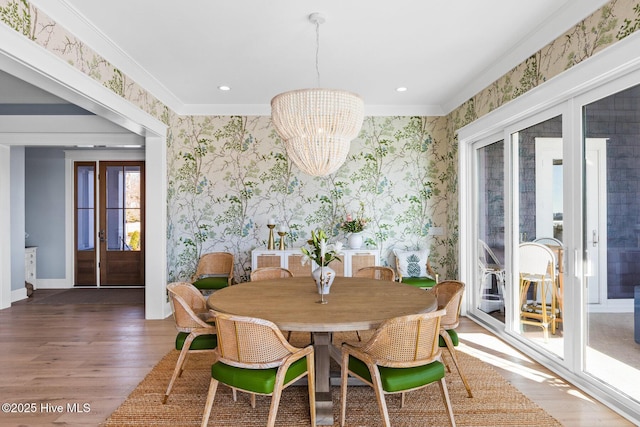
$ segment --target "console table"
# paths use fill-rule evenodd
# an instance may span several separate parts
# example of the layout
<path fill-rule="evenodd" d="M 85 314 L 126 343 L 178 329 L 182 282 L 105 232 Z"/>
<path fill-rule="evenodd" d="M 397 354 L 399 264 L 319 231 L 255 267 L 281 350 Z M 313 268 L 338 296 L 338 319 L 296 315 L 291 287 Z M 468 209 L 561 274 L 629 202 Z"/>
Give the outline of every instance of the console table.
<path fill-rule="evenodd" d="M 283 250 L 278 250 L 256 249 L 252 251 L 252 270 L 264 267 L 279 267 L 286 268 L 291 271 L 294 277 L 301 276 L 310 276 L 312 271 L 319 266 L 314 263 L 309 263 L 302 265 L 301 261 L 303 256 L 300 248 L 291 248 Z M 334 261 L 328 265 L 336 272 L 336 276 L 351 277 L 353 273 L 361 268 L 369 266 L 380 265 L 380 256 L 378 250 L 360 249 L 343 249 L 339 257 L 343 262 Z"/>

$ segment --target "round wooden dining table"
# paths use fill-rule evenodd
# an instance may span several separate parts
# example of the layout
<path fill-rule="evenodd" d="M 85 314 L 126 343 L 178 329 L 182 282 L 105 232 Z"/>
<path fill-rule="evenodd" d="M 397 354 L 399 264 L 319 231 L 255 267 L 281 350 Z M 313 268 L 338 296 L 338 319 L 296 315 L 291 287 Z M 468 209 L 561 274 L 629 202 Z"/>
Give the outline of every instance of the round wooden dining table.
<path fill-rule="evenodd" d="M 334 425 L 330 385 L 330 357 L 340 363 L 340 350 L 331 345 L 331 332 L 368 330 L 377 328 L 384 320 L 400 316 L 437 310 L 437 300 L 431 292 L 401 283 L 364 278 L 336 277 L 329 294 L 324 297 L 326 304 L 322 304 L 315 283 L 311 277 L 305 276 L 243 283 L 224 288 L 211 294 L 207 300 L 209 308 L 226 313 L 260 318 L 272 321 L 282 330 L 312 332 L 316 364 L 316 425 Z"/>

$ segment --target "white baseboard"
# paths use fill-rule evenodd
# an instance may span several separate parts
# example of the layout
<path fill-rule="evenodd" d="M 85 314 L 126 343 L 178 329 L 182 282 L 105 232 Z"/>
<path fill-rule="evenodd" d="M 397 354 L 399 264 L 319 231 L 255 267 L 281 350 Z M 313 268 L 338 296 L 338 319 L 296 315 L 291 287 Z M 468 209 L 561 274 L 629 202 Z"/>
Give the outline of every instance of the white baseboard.
<path fill-rule="evenodd" d="M 37 278 L 37 289 L 68 289 L 73 288 L 73 284 L 72 284 L 66 279 L 43 279 Z"/>
<path fill-rule="evenodd" d="M 634 312 L 634 299 L 632 298 L 630 299 L 612 299 L 608 300 L 603 304 L 588 304 L 587 309 L 588 312 L 597 313 L 617 313 Z"/>
<path fill-rule="evenodd" d="M 21 289 L 13 290 L 11 292 L 11 303 L 16 302 L 27 298 L 27 294 L 26 287 Z"/>

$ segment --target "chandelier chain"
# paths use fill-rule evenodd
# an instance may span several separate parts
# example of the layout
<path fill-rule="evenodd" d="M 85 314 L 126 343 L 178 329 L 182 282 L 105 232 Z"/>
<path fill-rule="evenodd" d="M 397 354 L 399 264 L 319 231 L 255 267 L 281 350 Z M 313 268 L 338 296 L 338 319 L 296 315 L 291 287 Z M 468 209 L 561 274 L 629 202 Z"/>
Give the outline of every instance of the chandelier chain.
<path fill-rule="evenodd" d="M 320 81 L 319 60 L 320 38 L 320 24 L 319 20 L 316 20 L 315 25 L 316 23 L 316 48 L 315 63 L 317 78 L 317 86 L 319 89 L 320 85 Z"/>

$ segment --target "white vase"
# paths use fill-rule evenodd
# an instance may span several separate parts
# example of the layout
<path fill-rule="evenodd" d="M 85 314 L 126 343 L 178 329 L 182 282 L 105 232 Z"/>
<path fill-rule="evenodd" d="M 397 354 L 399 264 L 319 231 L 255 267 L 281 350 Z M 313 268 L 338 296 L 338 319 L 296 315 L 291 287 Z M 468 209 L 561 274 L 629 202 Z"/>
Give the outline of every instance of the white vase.
<path fill-rule="evenodd" d="M 363 243 L 363 239 L 361 231 L 357 233 L 351 233 L 348 237 L 348 246 L 352 249 L 360 249 Z"/>
<path fill-rule="evenodd" d="M 324 267 L 318 267 L 312 272 L 312 276 L 316 283 L 317 289 L 319 294 L 329 294 L 330 288 L 335 278 L 335 271 L 331 268 L 326 266 Z"/>

